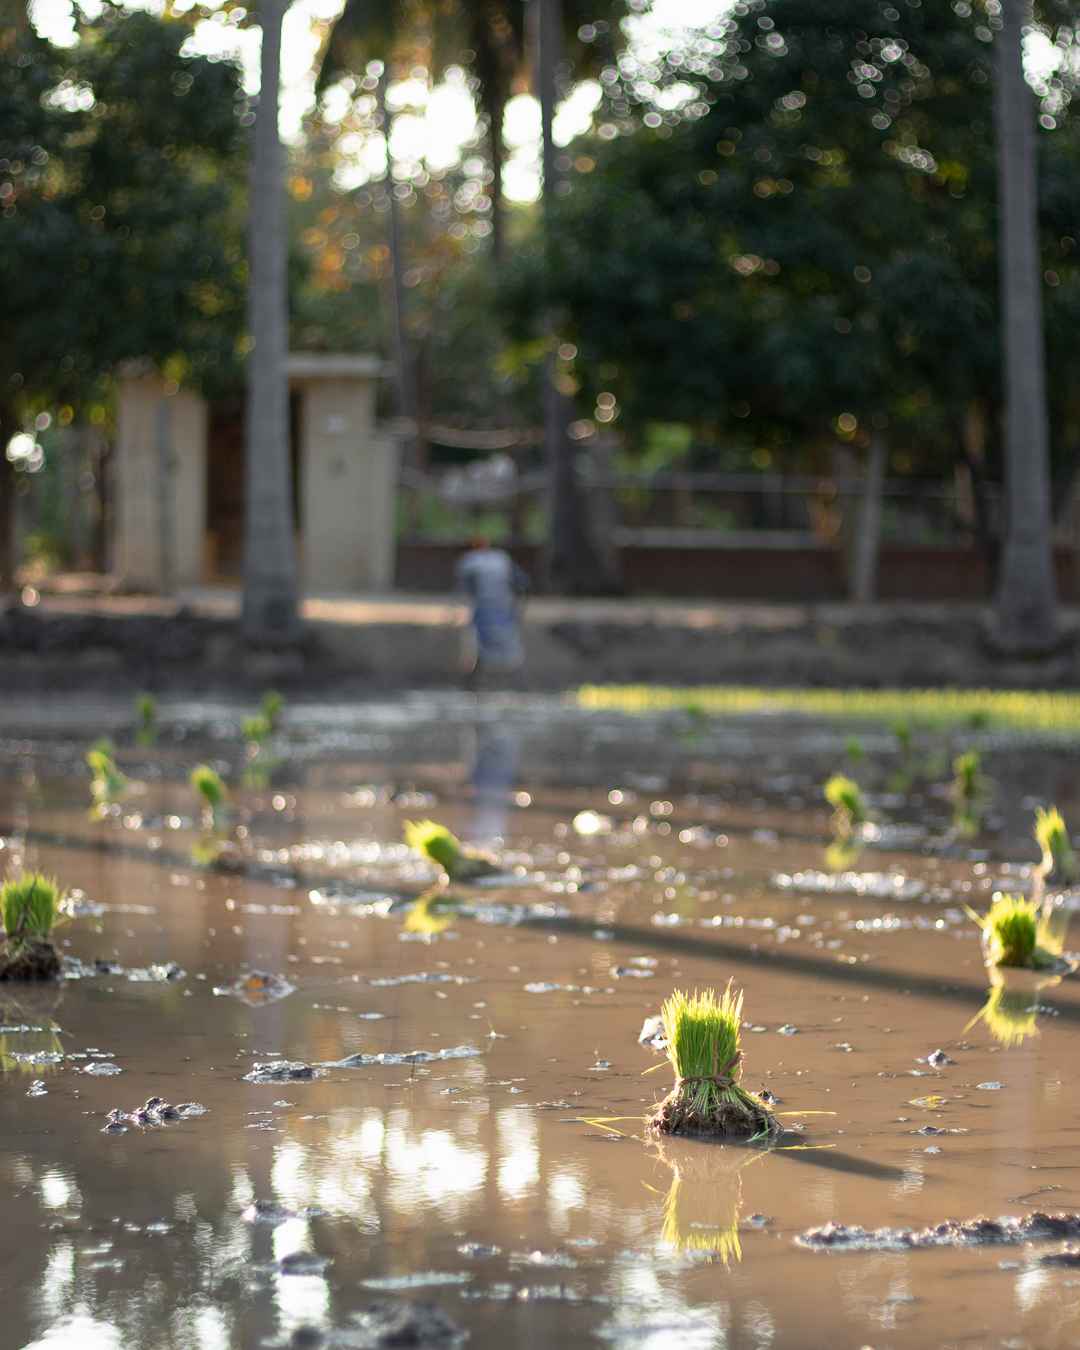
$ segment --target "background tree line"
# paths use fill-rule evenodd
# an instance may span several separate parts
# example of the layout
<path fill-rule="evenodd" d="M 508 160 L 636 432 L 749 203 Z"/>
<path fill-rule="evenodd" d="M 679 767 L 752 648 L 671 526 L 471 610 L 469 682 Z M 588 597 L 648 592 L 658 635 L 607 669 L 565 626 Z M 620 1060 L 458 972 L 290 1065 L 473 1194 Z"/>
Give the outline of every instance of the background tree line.
<path fill-rule="evenodd" d="M 905 0 L 749 0 L 658 58 L 643 58 L 628 39 L 624 4 L 585 0 L 349 2 L 324 41 L 317 104 L 301 139 L 247 187 L 255 115 L 231 63 L 182 54 L 196 11 L 156 18 L 110 6 L 70 50 L 44 44 L 23 20 L 0 38 L 0 208 L 5 230 L 0 275 L 13 302 L 0 353 L 0 419 L 6 432 L 46 407 L 100 406 L 119 362 L 140 355 L 203 387 L 239 381 L 246 336 L 269 331 L 243 312 L 260 288 L 257 252 L 281 203 L 277 311 L 295 346 L 381 347 L 398 356 L 397 410 L 418 433 L 430 418 L 480 425 L 543 422 L 550 476 L 549 569 L 562 590 L 595 588 L 598 573 L 580 506 L 570 421 L 587 426 L 603 395 L 628 455 L 655 454 L 657 445 L 724 445 L 729 465 L 822 468 L 838 443 L 909 472 L 946 477 L 962 462 L 977 488 L 1002 481 L 1008 455 L 1004 313 L 1014 313 L 1002 253 L 1002 89 L 1014 88 L 1005 130 L 1026 118 L 1032 135 L 1012 149 L 1013 172 L 1038 172 L 1036 295 L 1029 281 L 1012 375 L 1028 391 L 1041 354 L 1030 328 L 1033 302 L 1044 311 L 1049 460 L 1057 504 L 1072 482 L 1080 423 L 1070 349 L 1080 298 L 1080 145 L 1073 103 L 1079 45 L 1070 5 L 1046 0 L 1032 16 L 1020 0 L 923 4 Z M 343 191 L 338 176 L 342 133 L 387 134 L 392 110 L 385 93 L 397 74 L 423 67 L 434 80 L 451 65 L 464 69 L 480 113 L 478 140 L 454 170 L 387 177 Z M 530 88 L 541 94 L 547 129 L 543 209 L 502 204 L 502 117 L 508 98 Z M 549 133 L 557 96 L 586 76 L 603 90 L 591 132 L 560 152 Z M 1045 73 L 1035 94 L 1001 78 L 1019 70 L 1020 25 L 1037 22 Z M 1026 440 L 1009 489 L 1016 493 L 1037 479 L 1039 433 L 1030 416 L 1011 436 Z M 285 491 L 265 452 L 280 432 L 261 428 L 251 448 L 252 490 Z M 287 0 L 260 0 L 251 18 L 278 33 Z M 327 92 L 345 90 L 347 116 L 327 119 Z M 1048 557 L 1048 524 L 1035 505 L 1035 549 Z M 1046 628 L 1052 593 L 1020 625 Z M 978 513 L 983 548 L 997 551 L 987 511 Z M 287 609 L 295 610 L 294 583 L 277 577 Z M 656 434 L 677 423 L 689 436 Z"/>

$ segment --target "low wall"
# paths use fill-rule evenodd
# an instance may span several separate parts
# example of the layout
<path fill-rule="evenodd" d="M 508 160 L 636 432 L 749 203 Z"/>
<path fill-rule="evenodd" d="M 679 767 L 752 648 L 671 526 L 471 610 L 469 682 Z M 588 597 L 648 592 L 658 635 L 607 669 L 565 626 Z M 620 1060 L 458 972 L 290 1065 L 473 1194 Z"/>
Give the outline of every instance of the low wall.
<path fill-rule="evenodd" d="M 623 579 L 627 595 L 817 603 L 842 601 L 847 598 L 845 558 L 839 549 L 811 545 L 755 547 L 658 547 L 633 544 L 619 550 Z M 984 556 L 972 549 L 886 546 L 880 556 L 878 593 L 881 600 L 980 602 L 992 596 L 992 579 Z M 396 587 L 402 591 L 431 594 L 452 591 L 455 565 L 463 550 L 461 544 L 405 543 L 397 547 Z M 1065 603 L 1080 603 L 1080 557 L 1075 550 L 1059 549 L 1055 559 L 1060 598 Z M 532 576 L 537 576 L 541 554 L 535 545 L 511 548 L 515 560 Z"/>

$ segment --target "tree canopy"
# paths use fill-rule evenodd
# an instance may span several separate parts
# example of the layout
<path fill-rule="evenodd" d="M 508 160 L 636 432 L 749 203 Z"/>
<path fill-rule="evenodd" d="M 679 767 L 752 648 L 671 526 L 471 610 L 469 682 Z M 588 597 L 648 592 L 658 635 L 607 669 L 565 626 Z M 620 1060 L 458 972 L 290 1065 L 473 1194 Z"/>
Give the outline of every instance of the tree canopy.
<path fill-rule="evenodd" d="M 689 53 L 675 52 L 665 68 L 643 71 L 631 58 L 607 78 L 607 101 L 598 132 L 574 147 L 572 189 L 559 204 L 553 267 L 545 269 L 538 251 L 522 261 L 510 298 L 521 338 L 545 282 L 563 313 L 573 355 L 564 368 L 587 413 L 601 394 L 614 394 L 630 437 L 650 420 L 683 420 L 708 433 L 734 437 L 782 459 L 839 439 L 860 443 L 873 423 L 891 426 L 912 456 L 940 468 L 961 441 L 957 433 L 973 405 L 980 407 L 992 454 L 1000 392 L 997 321 L 995 169 L 991 98 L 992 25 L 982 7 L 839 0 L 826 9 L 814 0 L 752 0 Z M 1043 90 L 1056 115 L 1044 114 L 1039 153 L 1050 369 L 1061 371 L 1071 349 L 1080 282 L 1076 259 L 1080 138 L 1065 84 Z M 1054 380 L 1060 462 L 1078 429 L 1070 380 Z M 674 111 L 666 94 L 677 82 L 686 91 Z M 1053 36 L 1071 45 L 1071 28 Z"/>

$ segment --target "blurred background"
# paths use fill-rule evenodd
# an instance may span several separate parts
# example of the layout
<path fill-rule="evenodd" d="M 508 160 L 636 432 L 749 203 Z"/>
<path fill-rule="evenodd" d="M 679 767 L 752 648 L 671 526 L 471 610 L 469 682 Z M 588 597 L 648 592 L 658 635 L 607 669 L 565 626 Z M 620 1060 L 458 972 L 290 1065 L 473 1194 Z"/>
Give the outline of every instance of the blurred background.
<path fill-rule="evenodd" d="M 259 0 L 252 5 L 171 0 L 5 0 L 0 41 L 0 516 L 3 584 L 25 599 L 56 585 L 161 593 L 240 585 L 257 570 L 248 504 L 259 491 L 263 544 L 277 532 L 283 594 L 449 590 L 463 544 L 478 533 L 511 550 L 540 586 L 558 593 L 793 599 L 1001 599 L 1010 530 L 1037 565 L 1019 569 L 1037 607 L 1080 596 L 1076 336 L 1080 323 L 1080 128 L 1073 101 L 1080 65 L 1074 5 L 1015 0 L 744 0 Z"/>

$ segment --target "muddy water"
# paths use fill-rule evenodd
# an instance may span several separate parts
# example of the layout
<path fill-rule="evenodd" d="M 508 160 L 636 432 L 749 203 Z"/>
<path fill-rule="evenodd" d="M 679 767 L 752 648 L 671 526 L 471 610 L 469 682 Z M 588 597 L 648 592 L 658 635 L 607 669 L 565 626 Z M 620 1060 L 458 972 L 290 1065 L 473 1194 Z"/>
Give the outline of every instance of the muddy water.
<path fill-rule="evenodd" d="M 987 734 L 985 767 L 998 783 L 983 833 L 964 841 L 948 834 L 949 808 L 925 762 L 956 748 L 928 737 L 908 785 L 890 737 L 866 735 L 868 782 L 881 830 L 838 885 L 821 874 L 828 824 L 815 787 L 841 760 L 844 731 L 757 719 L 706 725 L 582 716 L 547 704 L 292 709 L 270 782 L 233 794 L 239 837 L 223 872 L 190 865 L 199 830 L 185 770 L 200 757 L 220 760 L 234 782 L 243 768 L 234 709 L 171 708 L 157 749 L 120 748 L 136 787 L 114 819 L 88 821 L 86 777 L 62 707 L 5 717 L 0 860 L 43 867 L 82 893 L 61 938 L 72 976 L 57 990 L 3 990 L 0 1131 L 6 1346 L 211 1347 L 365 1342 L 356 1315 L 376 1300 L 435 1303 L 479 1346 L 771 1347 L 1074 1346 L 1080 1325 L 1077 1274 L 1038 1263 L 1058 1245 L 820 1254 L 795 1244 L 797 1234 L 827 1220 L 918 1228 L 944 1219 L 1080 1209 L 1080 999 L 1071 980 L 1021 994 L 1014 1016 L 978 1019 L 988 994 L 977 943 L 960 907 L 1025 880 L 1031 803 L 1053 799 L 1080 812 L 1069 747 L 1030 748 Z M 745 1080 L 780 1098 L 793 1133 L 771 1151 L 645 1142 L 638 1122 L 670 1080 L 636 1033 L 673 985 L 715 985 L 732 977 L 746 989 Z M 418 909 L 411 903 L 433 877 L 398 844 L 404 819 L 433 814 L 476 842 L 497 841 L 513 880 Z M 151 1096 L 203 1105 L 206 1114 L 103 1134 L 109 1110 L 130 1111 Z M 249 1082 L 255 1065 L 282 1059 L 314 1068 L 312 1079 Z M 286 980 L 268 991 L 236 982 L 254 969 Z M 94 728 L 122 727 L 123 711 L 104 706 Z M 955 1062 L 936 1069 L 922 1061 L 940 1047 Z"/>

